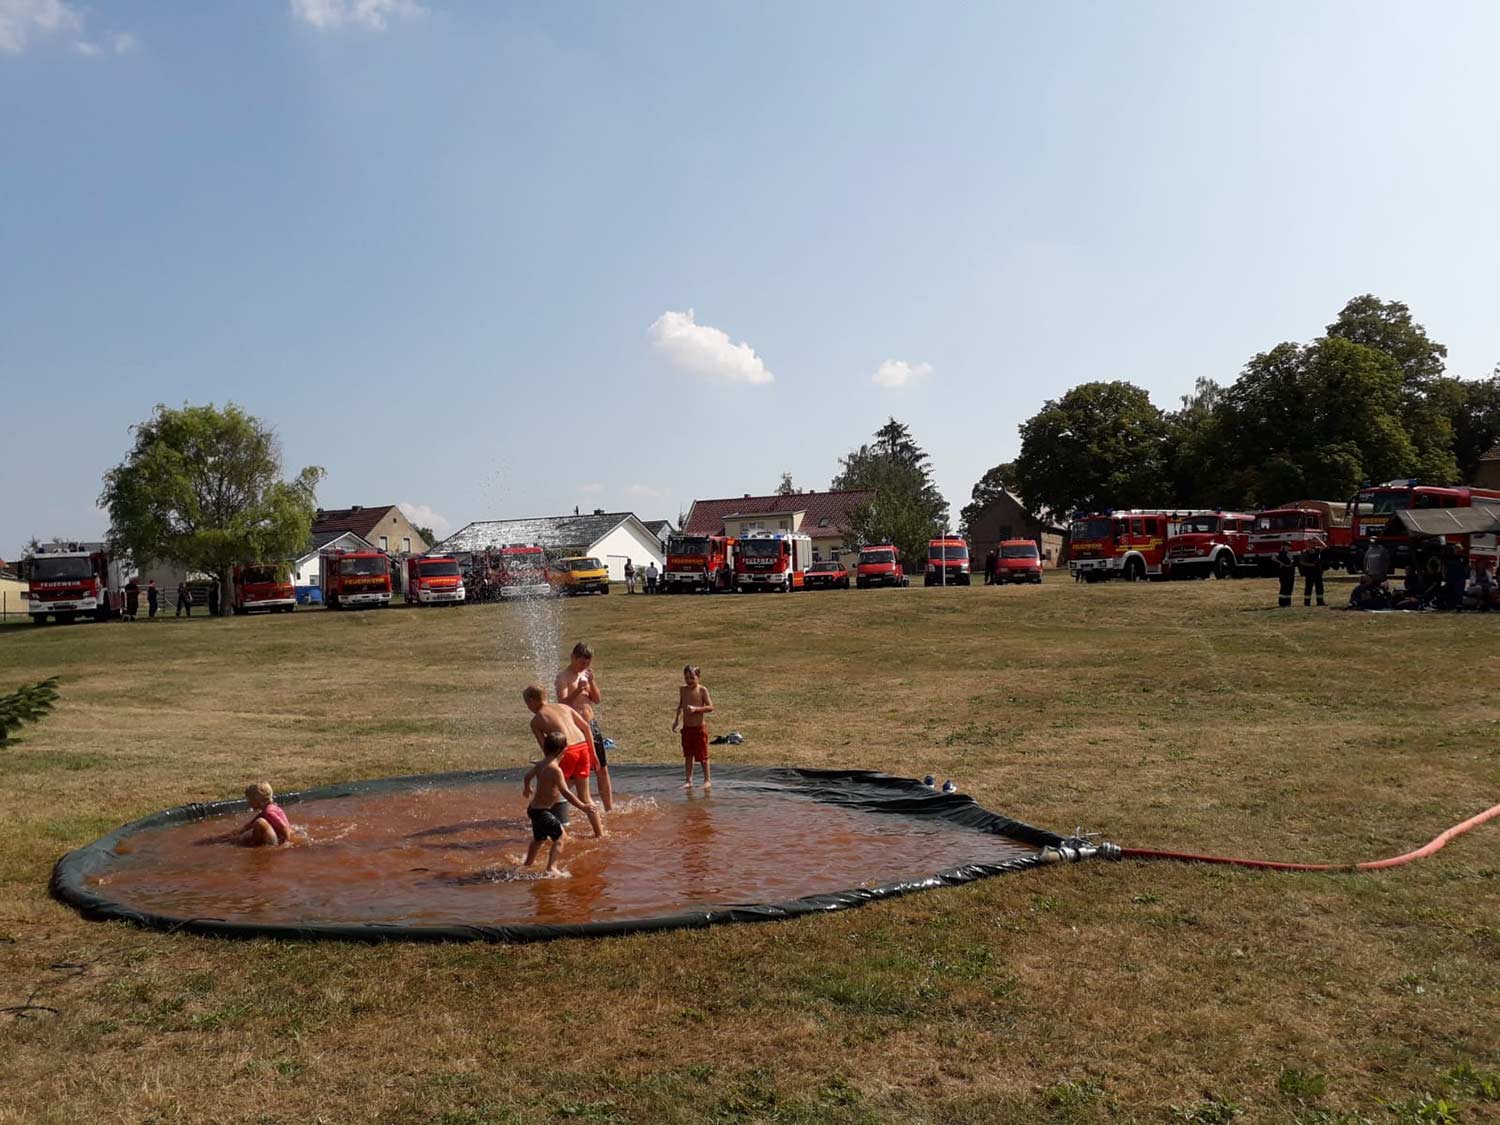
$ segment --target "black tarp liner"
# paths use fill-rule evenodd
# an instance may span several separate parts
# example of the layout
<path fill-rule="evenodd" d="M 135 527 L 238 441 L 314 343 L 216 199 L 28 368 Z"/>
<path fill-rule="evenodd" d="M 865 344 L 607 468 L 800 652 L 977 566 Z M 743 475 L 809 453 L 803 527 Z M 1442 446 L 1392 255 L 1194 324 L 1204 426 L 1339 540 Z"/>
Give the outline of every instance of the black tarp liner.
<path fill-rule="evenodd" d="M 93 920 L 123 920 L 151 928 L 219 936 L 300 939 L 526 942 L 703 927 L 730 922 L 768 921 L 844 909 L 922 889 L 958 885 L 1045 862 L 1039 853 L 995 863 L 970 864 L 895 883 L 772 903 L 723 905 L 652 917 L 569 924 L 409 925 L 398 923 L 330 924 L 276 924 L 239 922 L 210 918 L 181 918 L 142 911 L 114 902 L 89 887 L 87 877 L 109 867 L 116 844 L 140 831 L 249 810 L 246 801 L 238 800 L 180 806 L 136 820 L 59 859 L 49 884 L 52 894 Z M 1061 837 L 983 808 L 967 795 L 938 793 L 920 782 L 870 771 L 715 765 L 714 778 L 801 795 L 810 800 L 913 817 L 933 817 L 1044 849 L 1061 844 Z M 506 769 L 421 775 L 350 782 L 277 796 L 282 805 L 410 789 L 489 783 L 518 783 L 525 770 Z M 681 776 L 678 765 L 612 765 L 610 774 L 625 787 L 633 777 Z"/>

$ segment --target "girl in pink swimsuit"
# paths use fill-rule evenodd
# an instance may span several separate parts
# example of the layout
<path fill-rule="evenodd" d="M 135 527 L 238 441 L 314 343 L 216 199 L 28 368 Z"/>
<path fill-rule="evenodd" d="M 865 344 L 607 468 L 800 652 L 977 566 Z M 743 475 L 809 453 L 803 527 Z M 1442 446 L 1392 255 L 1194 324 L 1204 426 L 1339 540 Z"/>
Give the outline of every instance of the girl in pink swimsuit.
<path fill-rule="evenodd" d="M 255 814 L 244 826 L 218 836 L 211 837 L 201 842 L 207 843 L 231 841 L 245 846 L 276 846 L 288 843 L 291 825 L 284 811 L 274 800 L 274 792 L 268 782 L 258 782 L 245 787 L 245 797 Z"/>

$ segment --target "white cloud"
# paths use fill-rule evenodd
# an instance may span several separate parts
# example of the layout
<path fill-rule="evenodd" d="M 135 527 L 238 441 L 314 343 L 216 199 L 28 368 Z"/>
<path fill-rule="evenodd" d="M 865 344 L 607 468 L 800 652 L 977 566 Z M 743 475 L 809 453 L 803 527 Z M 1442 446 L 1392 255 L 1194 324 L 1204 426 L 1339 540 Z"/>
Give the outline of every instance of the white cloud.
<path fill-rule="evenodd" d="M 901 388 L 927 382 L 935 371 L 929 363 L 913 364 L 903 360 L 887 359 L 879 365 L 871 380 L 875 385 L 885 388 Z"/>
<path fill-rule="evenodd" d="M 718 328 L 696 324 L 693 310 L 664 312 L 648 329 L 647 336 L 651 349 L 671 366 L 679 370 L 705 379 L 762 384 L 774 382 L 774 375 L 747 342 L 731 343 L 728 334 Z"/>
<path fill-rule="evenodd" d="M 413 525 L 430 528 L 440 539 L 446 536 L 453 526 L 450 521 L 427 505 L 415 504 L 408 501 L 400 501 L 397 506 Z"/>
<path fill-rule="evenodd" d="M 409 18 L 427 15 L 427 9 L 415 0 L 290 0 L 290 8 L 295 18 L 311 26 L 321 29 L 333 29 L 348 25 L 355 25 L 378 31 L 385 31 L 391 18 Z"/>
<path fill-rule="evenodd" d="M 110 37 L 111 46 L 115 54 L 121 55 L 132 52 L 139 46 L 139 40 L 133 33 L 125 32 L 117 32 Z"/>
<path fill-rule="evenodd" d="M 660 488 L 638 483 L 632 483 L 625 488 L 627 495 L 635 499 L 645 499 L 652 500 L 665 498 L 671 494 L 670 489 Z"/>
<path fill-rule="evenodd" d="M 590 482 L 579 485 L 579 490 L 582 495 L 593 496 L 602 493 L 603 489 L 603 484 L 599 482 Z"/>
<path fill-rule="evenodd" d="M 64 0 L 0 0 L 0 53 L 18 54 L 23 51 L 34 34 L 45 35 L 61 32 L 77 32 L 82 30 L 83 20 L 81 13 Z"/>

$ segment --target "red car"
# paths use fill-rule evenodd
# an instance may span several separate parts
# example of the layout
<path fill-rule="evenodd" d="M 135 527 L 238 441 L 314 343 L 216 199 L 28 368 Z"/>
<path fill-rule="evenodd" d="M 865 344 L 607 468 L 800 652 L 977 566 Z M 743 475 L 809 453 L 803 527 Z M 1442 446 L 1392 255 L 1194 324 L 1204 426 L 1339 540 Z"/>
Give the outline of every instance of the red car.
<path fill-rule="evenodd" d="M 837 561 L 814 562 L 806 574 L 805 584 L 809 588 L 836 588 L 849 589 L 851 582 L 849 569 L 842 563 Z"/>

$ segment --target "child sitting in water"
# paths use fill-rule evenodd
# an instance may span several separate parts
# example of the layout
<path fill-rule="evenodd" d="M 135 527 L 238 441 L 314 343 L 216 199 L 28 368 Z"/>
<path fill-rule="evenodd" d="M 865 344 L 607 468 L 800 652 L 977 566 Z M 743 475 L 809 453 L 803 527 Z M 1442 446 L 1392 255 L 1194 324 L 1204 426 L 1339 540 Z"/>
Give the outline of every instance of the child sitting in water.
<path fill-rule="evenodd" d="M 702 764 L 703 786 L 705 790 L 711 788 L 709 757 L 709 742 L 705 716 L 715 710 L 707 689 L 700 682 L 700 667 L 689 665 L 683 668 L 684 684 L 679 690 L 679 701 L 672 728 L 675 734 L 681 722 L 681 743 L 685 767 L 684 789 L 691 789 L 693 781 L 693 766 L 695 761 Z"/>
<path fill-rule="evenodd" d="M 532 826 L 533 838 L 528 847 L 524 867 L 532 866 L 544 840 L 552 840 L 545 871 L 549 874 L 555 873 L 564 845 L 567 802 L 587 812 L 593 810 L 570 791 L 558 760 L 569 746 L 566 736 L 558 731 L 550 731 L 542 739 L 543 756 L 523 778 L 523 795 L 531 798 L 527 811 Z M 537 789 L 532 793 L 533 780 Z"/>
<path fill-rule="evenodd" d="M 262 781 L 246 786 L 245 797 L 255 814 L 253 818 L 241 827 L 218 836 L 211 837 L 204 843 L 231 842 L 244 846 L 278 846 L 287 842 L 290 836 L 290 822 L 284 811 L 274 800 L 274 793 L 270 783 Z"/>

